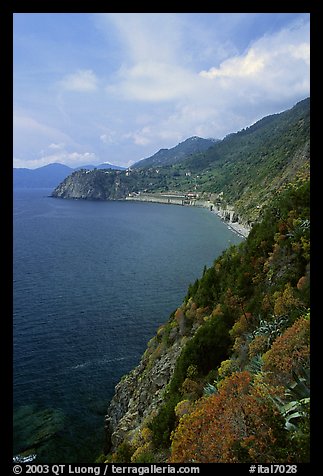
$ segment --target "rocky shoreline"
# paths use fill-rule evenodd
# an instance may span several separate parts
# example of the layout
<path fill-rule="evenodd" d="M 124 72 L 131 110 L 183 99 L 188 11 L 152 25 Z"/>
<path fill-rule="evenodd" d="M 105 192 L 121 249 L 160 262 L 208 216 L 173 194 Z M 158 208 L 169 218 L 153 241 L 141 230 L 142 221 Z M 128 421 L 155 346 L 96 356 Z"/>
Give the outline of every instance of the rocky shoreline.
<path fill-rule="evenodd" d="M 219 205 L 214 203 L 209 200 L 207 201 L 194 198 L 189 200 L 185 194 L 148 194 L 142 193 L 134 195 L 132 194 L 126 197 L 126 201 L 137 201 L 155 203 L 200 207 L 209 209 L 212 213 L 216 215 L 234 232 L 245 238 L 247 237 L 251 229 L 251 226 L 242 222 L 241 218 L 232 207 L 228 206 L 224 208 Z"/>
<path fill-rule="evenodd" d="M 241 223 L 242 222 L 236 221 L 234 222 L 230 220 L 227 220 L 224 215 L 224 211 L 220 209 L 221 210 L 211 210 L 211 212 L 215 214 L 225 222 L 230 229 L 245 238 L 249 235 L 251 228 L 251 227 Z"/>
<path fill-rule="evenodd" d="M 250 229 L 245 227 L 242 225 L 238 223 L 227 223 L 228 228 L 232 229 L 231 230 L 244 238 L 247 238 L 248 234 L 249 236 Z"/>

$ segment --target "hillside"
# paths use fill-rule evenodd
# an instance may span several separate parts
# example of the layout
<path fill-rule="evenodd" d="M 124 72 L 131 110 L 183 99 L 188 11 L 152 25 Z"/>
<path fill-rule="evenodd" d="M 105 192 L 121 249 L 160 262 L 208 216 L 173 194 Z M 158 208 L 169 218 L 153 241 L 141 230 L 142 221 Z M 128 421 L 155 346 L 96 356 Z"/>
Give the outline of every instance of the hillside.
<path fill-rule="evenodd" d="M 80 171 L 70 176 L 53 191 L 53 196 L 63 198 L 105 199 L 123 199 L 134 193 L 170 193 L 177 194 L 194 193 L 197 197 L 196 206 L 209 201 L 210 205 L 219 207 L 223 210 L 234 209 L 239 219 L 245 223 L 252 223 L 256 221 L 261 210 L 284 184 L 292 180 L 300 170 L 309 164 L 310 99 L 308 98 L 298 103 L 290 110 L 264 118 L 248 128 L 228 136 L 221 141 L 215 142 L 203 152 L 192 153 L 189 146 L 201 140 L 192 138 L 167 151 L 160 151 L 151 158 L 139 162 L 129 170 L 108 172 L 98 170 L 90 172 Z M 187 151 L 183 156 L 176 155 L 176 150 Z M 172 152 L 171 164 L 167 153 Z"/>
<path fill-rule="evenodd" d="M 106 440 L 105 453 L 97 461 L 148 463 L 154 462 L 191 463 L 215 462 L 296 463 L 309 461 L 309 411 L 310 407 L 309 354 L 310 323 L 309 266 L 310 243 L 309 238 L 309 171 L 304 171 L 280 192 L 270 205 L 262 210 L 260 219 L 243 243 L 224 252 L 209 269 L 205 269 L 201 278 L 191 285 L 184 301 L 150 341 L 138 367 L 123 378 L 117 386 L 106 416 Z"/>
<path fill-rule="evenodd" d="M 293 108 L 282 113 L 266 117 L 256 123 L 252 126 L 234 134 L 231 134 L 204 153 L 189 159 L 185 164 L 185 168 L 189 167 L 191 171 L 199 175 L 198 187 L 205 192 L 217 193 L 223 192 L 226 201 L 234 205 L 239 213 L 252 219 L 257 215 L 256 206 L 263 206 L 271 197 L 274 191 L 278 189 L 283 183 L 291 180 L 302 165 L 309 162 L 310 106 L 310 100 L 308 98 L 296 104 Z"/>
<path fill-rule="evenodd" d="M 135 163 L 131 168 L 147 168 L 173 165 L 187 160 L 191 156 L 195 154 L 203 152 L 207 150 L 214 145 L 217 141 L 213 139 L 205 139 L 195 136 L 193 136 L 180 143 L 176 146 L 172 148 L 168 149 L 162 149 L 152 156 Z"/>

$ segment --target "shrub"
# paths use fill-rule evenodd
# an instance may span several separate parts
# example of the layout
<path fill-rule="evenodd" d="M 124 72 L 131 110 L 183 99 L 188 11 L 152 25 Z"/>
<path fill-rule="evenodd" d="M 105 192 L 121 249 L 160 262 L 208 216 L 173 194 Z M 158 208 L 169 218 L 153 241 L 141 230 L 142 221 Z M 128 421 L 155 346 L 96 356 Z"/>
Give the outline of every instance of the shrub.
<path fill-rule="evenodd" d="M 251 313 L 246 313 L 248 314 L 243 314 L 235 323 L 230 331 L 230 336 L 233 338 L 242 335 L 247 332 L 250 326 Z"/>
<path fill-rule="evenodd" d="M 183 383 L 180 389 L 181 394 L 187 398 L 191 400 L 194 400 L 201 396 L 203 392 L 203 384 L 200 382 L 193 380 L 189 378 L 186 378 Z"/>
<path fill-rule="evenodd" d="M 274 293 L 275 304 L 274 305 L 274 312 L 275 316 L 282 316 L 288 314 L 292 312 L 296 309 L 302 308 L 302 304 L 300 300 L 296 295 L 295 291 L 292 287 L 290 283 L 286 283 L 285 287 L 283 292 L 278 292 Z"/>
<path fill-rule="evenodd" d="M 181 401 L 176 405 L 175 410 L 176 417 L 179 419 L 183 417 L 186 414 L 190 413 L 190 412 L 192 408 L 192 403 L 187 399 Z"/>
<path fill-rule="evenodd" d="M 132 464 L 133 463 L 141 463 L 139 464 L 148 463 L 155 463 L 156 459 L 154 454 L 150 446 L 146 444 L 138 448 L 134 453 L 131 459 Z"/>
<path fill-rule="evenodd" d="M 152 432 L 152 440 L 155 447 L 162 447 L 167 448 L 169 445 L 170 434 L 175 426 L 176 421 L 175 408 L 181 399 L 181 397 L 179 394 L 175 394 L 168 397 L 166 401 L 159 410 L 158 414 L 156 415 L 148 425 L 148 427 Z"/>
<path fill-rule="evenodd" d="M 257 355 L 262 354 L 267 350 L 268 350 L 268 337 L 262 334 L 258 335 L 256 335 L 254 339 L 249 343 L 249 347 L 248 352 L 249 359 L 251 359 Z"/>
<path fill-rule="evenodd" d="M 129 463 L 134 452 L 134 448 L 127 442 L 122 442 L 118 447 L 115 453 L 113 453 L 111 458 L 111 462 L 118 463 Z"/>
<path fill-rule="evenodd" d="M 229 326 L 225 321 L 224 315 L 212 317 L 206 321 L 197 331 L 193 338 L 187 343 L 178 359 L 171 384 L 171 390 L 174 391 L 180 387 L 187 375 L 187 370 L 191 365 L 195 365 L 199 374 L 205 375 L 213 368 L 218 366 L 227 356 L 231 343 L 229 335 Z"/>
<path fill-rule="evenodd" d="M 270 373 L 268 377 L 271 382 L 278 385 L 281 384 L 286 386 L 293 381 L 293 372 L 298 373 L 302 367 L 305 369 L 309 367 L 310 349 L 310 322 L 308 318 L 301 317 L 279 337 L 273 343 L 269 351 L 263 355 L 264 365 L 263 370 Z"/>
<path fill-rule="evenodd" d="M 286 446 L 284 426 L 284 422 L 279 413 L 272 403 L 258 392 L 257 387 L 252 385 L 252 378 L 250 372 L 244 371 L 235 374 L 223 381 L 219 392 L 208 397 L 201 398 L 190 415 L 184 415 L 172 437 L 172 451 L 170 462 L 174 463 L 183 462 L 187 463 L 234 462 L 252 462 L 261 461 L 265 463 L 282 462 L 287 458 L 284 450 Z"/>
<path fill-rule="evenodd" d="M 230 359 L 228 360 L 222 361 L 220 366 L 218 369 L 218 375 L 220 379 L 223 379 L 229 376 L 234 372 L 238 371 L 239 369 L 239 365 L 237 361 L 235 360 Z"/>

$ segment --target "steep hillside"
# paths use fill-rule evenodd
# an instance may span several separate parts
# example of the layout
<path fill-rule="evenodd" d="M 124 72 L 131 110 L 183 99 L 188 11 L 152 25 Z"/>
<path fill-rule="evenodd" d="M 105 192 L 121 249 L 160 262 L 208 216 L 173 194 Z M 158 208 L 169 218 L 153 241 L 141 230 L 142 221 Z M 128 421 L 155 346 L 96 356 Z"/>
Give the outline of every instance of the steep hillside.
<path fill-rule="evenodd" d="M 195 136 L 185 140 L 174 147 L 169 149 L 162 149 L 152 156 L 148 158 L 142 160 L 134 164 L 131 168 L 147 168 L 171 165 L 181 162 L 186 161 L 191 155 L 203 152 L 210 148 L 217 141 L 213 139 L 205 139 Z"/>
<path fill-rule="evenodd" d="M 106 417 L 106 441 L 105 453 L 98 461 L 147 463 L 154 462 L 236 462 L 293 463 L 309 461 L 309 415 L 310 393 L 309 370 L 309 328 L 310 324 L 309 265 L 310 242 L 309 237 L 309 170 L 301 173 L 275 197 L 271 204 L 262 210 L 260 219 L 243 243 L 224 252 L 209 269 L 205 269 L 201 278 L 191 285 L 184 301 L 150 341 L 138 367 L 124 377 L 117 386 Z"/>
<path fill-rule="evenodd" d="M 205 192 L 217 193 L 222 192 L 227 203 L 234 204 L 240 214 L 247 215 L 251 220 L 257 216 L 257 206 L 261 206 L 271 198 L 274 191 L 294 177 L 297 170 L 309 161 L 310 109 L 310 102 L 309 98 L 297 103 L 293 108 L 282 113 L 266 117 L 250 127 L 235 134 L 231 134 L 204 153 L 191 158 L 185 163 L 185 167 L 199 175 L 198 184 L 199 189 Z"/>
<path fill-rule="evenodd" d="M 280 188 L 294 178 L 299 171 L 309 165 L 310 102 L 309 98 L 302 101 L 287 111 L 264 118 L 252 126 L 215 143 L 204 152 L 192 153 L 191 147 L 195 142 L 200 143 L 203 139 L 191 138 L 171 150 L 161 150 L 151 158 L 140 162 L 130 170 L 120 172 L 112 171 L 82 171 L 69 177 L 53 191 L 53 196 L 64 198 L 109 199 L 122 199 L 133 193 L 194 193 L 197 199 L 196 205 L 209 201 L 211 206 L 233 209 L 244 223 L 252 223 L 256 221 L 262 207 L 266 205 Z"/>

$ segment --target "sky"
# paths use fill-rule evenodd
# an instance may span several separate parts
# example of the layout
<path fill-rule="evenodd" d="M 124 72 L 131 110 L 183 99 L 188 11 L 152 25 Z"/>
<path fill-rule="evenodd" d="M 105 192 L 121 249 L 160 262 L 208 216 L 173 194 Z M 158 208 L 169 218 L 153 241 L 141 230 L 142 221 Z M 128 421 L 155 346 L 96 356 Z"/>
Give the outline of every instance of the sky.
<path fill-rule="evenodd" d="M 286 110 L 310 95 L 310 15 L 304 13 L 28 13 L 15 13 L 13 21 L 14 28 L 13 49 L 13 151 L 13 167 L 35 168 L 57 162 L 73 167 L 89 164 L 109 163 L 126 167 L 157 152 L 160 148 L 170 148 L 192 136 L 221 139 L 228 134 L 249 126 L 264 116 Z"/>

